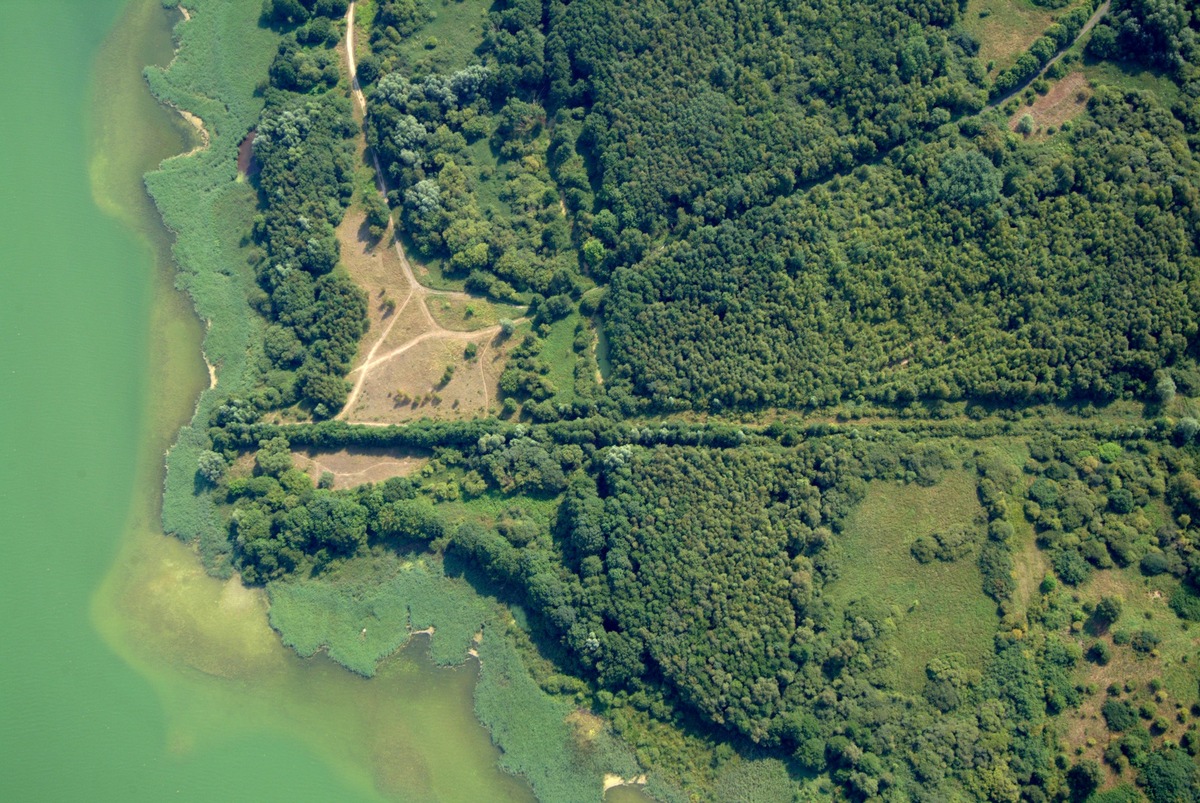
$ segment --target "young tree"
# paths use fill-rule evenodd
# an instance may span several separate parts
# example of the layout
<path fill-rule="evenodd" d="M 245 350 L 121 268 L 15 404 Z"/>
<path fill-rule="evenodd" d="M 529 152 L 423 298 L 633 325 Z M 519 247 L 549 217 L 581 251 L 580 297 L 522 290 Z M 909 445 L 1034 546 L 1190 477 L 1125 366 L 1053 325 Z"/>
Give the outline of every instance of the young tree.
<path fill-rule="evenodd" d="M 209 483 L 216 485 L 223 477 L 227 467 L 224 457 L 216 452 L 209 450 L 205 450 L 199 455 L 198 462 L 198 471 Z"/>

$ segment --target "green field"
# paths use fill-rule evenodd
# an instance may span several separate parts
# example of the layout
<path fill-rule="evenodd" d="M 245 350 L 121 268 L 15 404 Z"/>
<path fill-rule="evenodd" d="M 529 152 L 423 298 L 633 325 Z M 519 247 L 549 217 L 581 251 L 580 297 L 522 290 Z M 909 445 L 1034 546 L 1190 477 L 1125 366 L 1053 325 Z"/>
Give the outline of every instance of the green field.
<path fill-rule="evenodd" d="M 949 471 L 937 485 L 929 488 L 911 484 L 871 482 L 866 500 L 849 517 L 841 543 L 843 552 L 841 576 L 826 589 L 824 595 L 833 605 L 844 606 L 858 599 L 885 611 L 891 609 L 897 628 L 891 644 L 897 658 L 892 680 L 900 690 L 919 691 L 924 682 L 926 664 L 935 657 L 959 651 L 979 668 L 992 650 L 992 636 L 999 625 L 994 603 L 981 592 L 982 579 L 976 563 L 978 548 L 951 564 L 936 560 L 921 565 L 909 550 L 915 538 L 980 518 L 983 512 L 975 496 L 975 475 L 969 471 Z"/>
<path fill-rule="evenodd" d="M 451 72 L 462 69 L 477 59 L 475 53 L 483 40 L 482 32 L 491 3 L 487 0 L 429 0 L 428 5 L 434 17 L 401 46 L 401 51 L 415 70 L 422 72 Z"/>

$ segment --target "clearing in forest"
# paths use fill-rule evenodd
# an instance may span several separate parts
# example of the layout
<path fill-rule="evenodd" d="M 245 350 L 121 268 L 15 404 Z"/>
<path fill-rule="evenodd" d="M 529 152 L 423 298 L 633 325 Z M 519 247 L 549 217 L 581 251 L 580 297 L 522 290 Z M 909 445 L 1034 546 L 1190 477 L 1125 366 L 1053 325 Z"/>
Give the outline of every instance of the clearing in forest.
<path fill-rule="evenodd" d="M 1085 110 L 1092 93 L 1089 82 L 1083 73 L 1076 71 L 1053 83 L 1046 95 L 1037 97 L 1032 105 L 1020 107 L 1012 116 L 1008 122 L 1009 129 L 1016 131 L 1021 119 L 1026 115 L 1032 117 L 1034 123 L 1033 136 L 1047 136 L 1049 127 L 1059 128 L 1064 122 L 1077 116 Z"/>
<path fill-rule="evenodd" d="M 338 229 L 342 262 L 355 282 L 368 294 L 369 331 L 362 341 L 349 379 L 353 387 L 345 408 L 338 417 L 356 423 L 396 423 L 422 417 L 461 418 L 487 414 L 499 395 L 498 383 L 505 356 L 516 337 L 504 337 L 498 321 L 507 318 L 515 319 L 521 310 L 459 292 L 432 291 L 417 282 L 401 247 L 391 241 L 391 230 L 376 244 L 367 234 L 362 211 L 352 207 Z"/>
<path fill-rule="evenodd" d="M 334 476 L 333 489 L 352 488 L 367 483 L 377 483 L 392 477 L 412 475 L 430 461 L 426 454 L 419 453 L 399 454 L 393 449 L 371 448 L 341 449 L 333 452 L 311 451 L 293 451 L 292 455 L 295 466 L 310 475 L 315 483 L 326 471 Z"/>
<path fill-rule="evenodd" d="M 926 664 L 937 656 L 960 652 L 978 669 L 992 650 L 992 638 L 998 626 L 995 603 L 982 592 L 983 579 L 976 560 L 987 530 L 976 494 L 976 477 L 973 471 L 951 470 L 933 487 L 878 481 L 869 484 L 866 498 L 848 519 L 840 541 L 843 552 L 840 577 L 826 588 L 825 597 L 839 609 L 858 599 L 892 616 L 897 628 L 890 647 L 898 656 L 893 681 L 900 690 L 918 693 L 924 686 Z M 977 539 L 968 552 L 951 563 L 936 558 L 922 564 L 913 556 L 912 545 L 918 537 L 947 532 L 966 523 L 978 530 Z"/>
<path fill-rule="evenodd" d="M 970 0 L 962 17 L 965 29 L 980 43 L 978 58 L 985 64 L 994 63 L 994 68 L 988 72 L 992 76 L 1013 64 L 1019 55 L 1048 29 L 1054 19 L 1072 8 L 1079 3 L 1071 3 L 1060 9 L 1049 9 L 1038 6 L 1029 0 Z"/>
<path fill-rule="evenodd" d="M 499 395 L 498 383 L 507 352 L 517 340 L 502 333 L 501 320 L 520 322 L 521 309 L 455 290 L 433 290 L 419 282 L 392 221 L 380 239 L 371 238 L 363 209 L 357 204 L 348 211 L 337 231 L 343 266 L 368 296 L 368 332 L 362 340 L 349 379 L 353 387 L 339 418 L 353 423 L 392 424 L 419 418 L 464 418 L 489 414 Z M 360 119 L 366 102 L 353 81 L 353 37 L 344 42 L 345 66 L 351 73 L 356 115 Z M 379 179 L 379 165 L 367 151 L 361 135 L 357 150 Z"/>
<path fill-rule="evenodd" d="M 1156 745 L 1162 740 L 1178 741 L 1187 727 L 1178 721 L 1178 713 L 1200 702 L 1197 695 L 1195 661 L 1200 643 L 1200 631 L 1177 616 L 1168 603 L 1180 582 L 1169 574 L 1145 578 L 1136 567 L 1093 573 L 1092 578 L 1079 589 L 1060 587 L 1049 599 L 1069 608 L 1063 631 L 1072 633 L 1086 654 L 1099 642 L 1105 645 L 1110 659 L 1104 665 L 1089 657 L 1080 662 L 1079 681 L 1095 688 L 1095 694 L 1085 695 L 1079 708 L 1065 714 L 1064 741 L 1071 747 L 1083 751 L 1083 757 L 1099 760 L 1113 780 L 1118 777 L 1102 759 L 1106 746 L 1119 735 L 1110 731 L 1100 710 L 1107 701 L 1116 699 L 1139 709 L 1140 724 L 1150 730 Z M 1121 617 L 1111 626 L 1097 628 L 1093 617 L 1084 618 L 1082 628 L 1070 626 L 1071 612 L 1081 613 L 1085 604 L 1096 605 L 1103 597 L 1121 598 Z M 1146 633 L 1153 634 L 1149 642 L 1137 636 Z M 1107 690 L 1116 683 L 1115 695 Z M 1123 780 L 1132 780 L 1128 769 Z"/>

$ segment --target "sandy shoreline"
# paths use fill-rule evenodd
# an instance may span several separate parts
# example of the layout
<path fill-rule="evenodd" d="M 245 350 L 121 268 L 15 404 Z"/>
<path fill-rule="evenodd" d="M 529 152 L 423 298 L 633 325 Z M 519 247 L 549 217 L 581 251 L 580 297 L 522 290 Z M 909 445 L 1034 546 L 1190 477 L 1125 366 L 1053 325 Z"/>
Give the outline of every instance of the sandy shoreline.
<path fill-rule="evenodd" d="M 605 773 L 603 781 L 603 791 L 606 792 L 615 787 L 622 786 L 644 786 L 647 782 L 647 774 L 642 774 L 626 779 L 621 776 L 611 773 Z"/>

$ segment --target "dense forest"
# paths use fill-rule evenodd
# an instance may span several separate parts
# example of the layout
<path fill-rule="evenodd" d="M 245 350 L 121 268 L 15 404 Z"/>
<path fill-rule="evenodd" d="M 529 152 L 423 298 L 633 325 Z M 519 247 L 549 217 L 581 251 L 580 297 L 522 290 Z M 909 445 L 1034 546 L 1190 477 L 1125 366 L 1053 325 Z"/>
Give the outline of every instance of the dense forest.
<path fill-rule="evenodd" d="M 379 0 L 365 4 L 357 72 L 368 101 L 361 129 L 354 120 L 339 52 L 346 2 L 267 0 L 262 21 L 282 32 L 255 138 L 259 211 L 249 236 L 257 283 L 251 301 L 268 322 L 256 389 L 227 397 L 210 420 L 196 486 L 221 511 L 233 562 L 247 583 L 301 582 L 382 553 L 439 561 L 515 610 L 544 690 L 600 715 L 680 800 L 1182 800 L 1200 797 L 1200 660 L 1193 629 L 1200 618 L 1200 252 L 1200 120 L 1194 3 L 1166 0 L 1011 2 L 1044 22 L 999 63 L 981 58 L 980 9 L 961 2 L 497 0 L 470 31 L 441 24 L 474 0 Z M 340 265 L 335 229 L 353 198 L 358 137 L 381 166 L 387 204 L 371 193 L 372 237 L 389 229 L 437 282 L 529 309 L 520 335 L 510 340 L 487 416 L 376 427 L 335 421 L 367 317 L 367 297 Z M 347 489 L 302 470 L 294 455 L 342 449 L 421 456 L 419 471 Z M 1018 116 L 1040 110 L 1070 73 L 1078 83 L 1071 116 L 1021 132 Z M 736 779 L 770 762 L 785 769 L 775 781 Z"/>
<path fill-rule="evenodd" d="M 350 433 L 347 426 L 286 429 L 246 425 L 223 428 L 227 448 L 258 442 L 254 472 L 225 480 L 220 490 L 232 505 L 231 531 L 245 578 L 264 580 L 292 571 L 313 572 L 374 546 L 408 552 L 430 548 L 465 557 L 538 614 L 538 630 L 568 670 L 594 682 L 600 708 L 631 706 L 672 722 L 685 710 L 736 739 L 790 756 L 799 768 L 828 771 L 853 798 L 939 799 L 959 788 L 980 799 L 1056 799 L 1078 789 L 1091 764 L 1063 764 L 1048 724 L 1053 716 L 1076 710 L 1101 692 L 1078 679 L 1093 667 L 1148 654 L 1170 635 L 1170 621 L 1149 622 L 1122 615 L 1119 596 L 1088 603 L 1073 593 L 1095 572 L 1127 567 L 1143 576 L 1172 578 L 1171 610 L 1183 623 L 1200 617 L 1200 560 L 1190 516 L 1200 513 L 1197 454 L 1194 427 L 1127 429 L 1104 441 L 1095 434 L 924 438 L 879 429 L 868 437 L 775 428 L 756 433 L 691 426 L 641 430 L 598 420 L 536 427 L 474 423 Z M 923 533 L 910 545 L 912 565 L 962 563 L 1002 618 L 991 657 L 979 664 L 950 643 L 921 668 L 925 681 L 912 690 L 893 675 L 913 613 L 866 597 L 837 605 L 828 592 L 856 570 L 844 552 L 848 516 L 879 483 L 939 488 L 951 474 L 972 477 L 981 513 L 947 528 Z M 434 447 L 432 470 L 348 491 L 322 490 L 293 466 L 289 447 L 346 444 Z M 1162 732 L 1180 727 L 1185 754 L 1200 751 L 1194 709 L 1154 704 L 1149 716 L 1120 724 L 1105 762 L 1150 784 L 1160 762 L 1180 761 Z M 1031 524 L 1052 569 L 1031 597 L 1017 601 L 1013 578 L 1017 528 Z M 1029 461 L 1015 466 L 999 443 L 1028 441 Z M 532 512 L 531 500 L 554 500 L 557 513 L 549 522 Z M 1177 512 L 1173 525 L 1152 522 L 1162 505 Z"/>
<path fill-rule="evenodd" d="M 1195 253 L 1198 164 L 1189 152 L 1183 125 L 1148 97 L 1110 93 L 1092 98 L 1089 120 L 1073 127 L 1054 151 L 1014 146 L 994 126 L 973 124 L 951 145 L 899 148 L 878 164 L 714 227 L 704 227 L 613 276 L 606 325 L 634 393 L 656 405 L 683 403 L 703 409 L 823 406 L 855 395 L 886 402 L 969 398 L 1011 403 L 1077 398 L 1104 400 L 1129 392 L 1149 396 L 1156 370 L 1193 357 L 1200 300 L 1200 264 Z"/>

